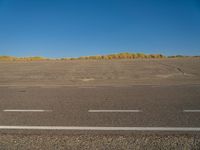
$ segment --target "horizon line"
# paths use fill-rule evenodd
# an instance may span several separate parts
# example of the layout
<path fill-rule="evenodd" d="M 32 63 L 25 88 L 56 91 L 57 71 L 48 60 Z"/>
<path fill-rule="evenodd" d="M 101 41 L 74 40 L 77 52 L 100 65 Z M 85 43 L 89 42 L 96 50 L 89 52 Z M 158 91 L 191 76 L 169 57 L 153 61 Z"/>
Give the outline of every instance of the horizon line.
<path fill-rule="evenodd" d="M 179 54 L 171 55 L 167 55 L 160 53 L 154 53 L 148 54 L 150 53 L 146 54 L 148 53 L 138 52 L 135 53 L 131 52 L 120 52 L 118 53 L 103 54 L 91 55 L 83 55 L 75 57 L 70 57 L 66 56 L 60 57 L 51 57 L 40 55 L 34 55 L 24 56 L 8 55 L 1 55 L 0 53 L 0 57 L 7 57 L 20 59 L 21 57 L 21 59 L 24 58 L 37 58 L 35 57 L 46 59 L 56 59 L 75 58 L 73 59 L 84 57 L 94 57 L 103 56 L 118 55 L 122 54 L 135 55 L 143 55 L 147 56 L 154 55 L 162 55 L 164 57 L 199 57 L 200 55 L 187 55 Z"/>

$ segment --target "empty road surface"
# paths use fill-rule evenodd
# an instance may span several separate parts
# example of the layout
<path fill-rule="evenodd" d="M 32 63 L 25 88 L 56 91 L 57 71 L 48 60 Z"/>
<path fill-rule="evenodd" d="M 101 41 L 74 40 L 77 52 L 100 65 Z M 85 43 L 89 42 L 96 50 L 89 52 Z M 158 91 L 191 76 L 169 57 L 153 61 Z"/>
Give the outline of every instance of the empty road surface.
<path fill-rule="evenodd" d="M 53 130 L 66 132 L 67 131 L 91 131 L 95 132 L 102 131 L 124 131 L 133 132 L 137 131 L 170 132 L 200 132 L 200 85 L 180 85 L 163 86 L 145 85 L 139 85 L 135 86 L 113 87 L 108 86 L 74 87 L 10 87 L 0 87 L 1 95 L 0 99 L 1 103 L 0 108 L 0 132 L 6 132 L 9 130 Z"/>

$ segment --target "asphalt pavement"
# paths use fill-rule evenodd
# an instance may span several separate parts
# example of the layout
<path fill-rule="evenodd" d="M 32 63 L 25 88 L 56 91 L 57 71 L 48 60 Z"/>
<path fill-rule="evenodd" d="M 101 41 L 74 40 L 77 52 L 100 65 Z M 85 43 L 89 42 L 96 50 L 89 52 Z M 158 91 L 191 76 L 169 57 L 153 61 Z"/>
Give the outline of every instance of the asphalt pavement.
<path fill-rule="evenodd" d="M 95 133 L 102 132 L 116 133 L 129 132 L 182 132 L 200 132 L 200 85 L 168 85 L 164 86 L 154 85 L 137 85 L 133 86 L 124 86 L 120 87 L 102 86 L 73 86 L 50 87 L 46 86 L 40 87 L 24 87 L 16 86 L 0 87 L 1 96 L 0 99 L 0 132 L 27 132 L 27 129 L 29 132 L 46 131 L 61 131 L 66 133 L 79 132 L 91 132 Z"/>

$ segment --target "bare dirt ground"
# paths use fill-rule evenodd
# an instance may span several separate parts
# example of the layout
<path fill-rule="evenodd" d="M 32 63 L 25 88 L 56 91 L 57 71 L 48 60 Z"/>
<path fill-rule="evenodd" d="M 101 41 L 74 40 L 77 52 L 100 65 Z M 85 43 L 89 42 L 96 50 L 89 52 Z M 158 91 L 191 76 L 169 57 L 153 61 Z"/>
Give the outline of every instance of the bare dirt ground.
<path fill-rule="evenodd" d="M 200 58 L 180 58 L 178 59 L 147 59 L 125 60 L 78 60 L 56 61 L 34 62 L 19 62 L 21 61 L 13 62 L 0 62 L 0 85 L 17 85 L 33 86 L 52 85 L 50 86 L 63 85 L 71 86 L 91 85 L 95 86 L 102 85 L 124 85 L 147 84 L 166 84 L 164 85 L 173 84 L 200 84 Z"/>

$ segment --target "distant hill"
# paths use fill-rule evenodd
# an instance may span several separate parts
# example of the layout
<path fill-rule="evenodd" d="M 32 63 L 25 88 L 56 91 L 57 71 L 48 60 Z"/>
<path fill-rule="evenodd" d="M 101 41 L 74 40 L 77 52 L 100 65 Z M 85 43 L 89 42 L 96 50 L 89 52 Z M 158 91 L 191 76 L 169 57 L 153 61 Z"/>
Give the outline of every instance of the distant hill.
<path fill-rule="evenodd" d="M 200 57 L 198 56 L 185 56 L 181 55 L 169 56 L 165 56 L 161 54 L 153 54 L 135 53 L 131 53 L 125 52 L 127 53 L 123 53 L 111 54 L 105 55 L 87 56 L 83 56 L 76 58 L 64 58 L 54 59 L 46 58 L 38 56 L 30 57 L 23 57 L 5 56 L 0 56 L 0 61 L 36 61 L 53 60 L 103 60 L 122 59 L 136 59 L 140 58 L 145 59 L 151 58 L 149 59 L 164 58 L 177 58 L 194 57 Z"/>
<path fill-rule="evenodd" d="M 17 60 L 21 61 L 19 60 L 24 61 L 31 61 L 46 60 L 50 60 L 48 58 L 40 57 L 41 56 L 27 57 L 21 57 L 7 56 L 0 56 L 0 60 L 11 61 L 19 61 Z"/>
<path fill-rule="evenodd" d="M 117 54 L 102 55 L 92 56 L 84 56 L 77 58 L 80 59 L 129 59 L 144 58 L 165 58 L 165 56 L 161 54 L 151 54 L 135 53 L 119 53 Z"/>

